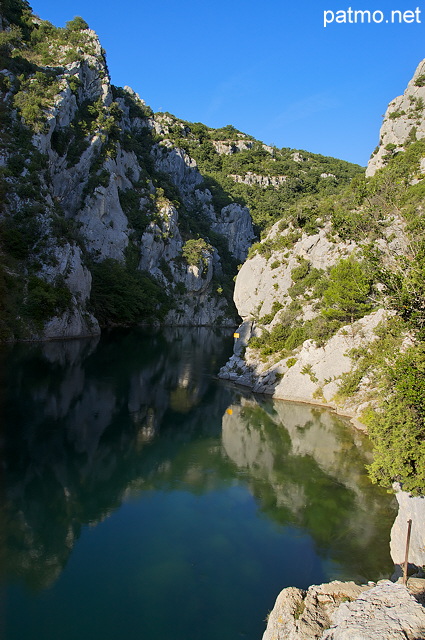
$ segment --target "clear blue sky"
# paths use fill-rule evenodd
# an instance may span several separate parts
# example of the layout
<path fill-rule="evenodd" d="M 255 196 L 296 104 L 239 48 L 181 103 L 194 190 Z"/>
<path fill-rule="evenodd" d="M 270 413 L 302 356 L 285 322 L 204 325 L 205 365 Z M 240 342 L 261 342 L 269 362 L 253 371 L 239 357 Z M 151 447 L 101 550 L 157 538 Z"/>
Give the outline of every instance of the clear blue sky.
<path fill-rule="evenodd" d="M 140 0 L 73 0 L 65 3 L 58 0 L 30 0 L 35 13 L 58 26 L 80 14 L 98 34 L 105 49 L 113 83 L 120 86 L 129 85 L 156 111 L 168 111 L 183 119 L 202 122 L 215 128 L 229 124 L 269 144 L 307 150 L 337 157 L 365 165 L 378 140 L 382 116 L 390 100 L 403 92 L 417 65 L 425 56 L 425 2 L 398 0 L 348 0 L 347 4 L 326 0 L 157 0 L 147 2 Z M 350 8 L 383 12 L 384 20 L 381 24 L 349 24 L 335 23 L 323 27 L 323 11 L 346 11 Z M 385 22 L 393 10 L 415 10 L 418 6 L 423 11 L 412 24 L 393 24 Z"/>

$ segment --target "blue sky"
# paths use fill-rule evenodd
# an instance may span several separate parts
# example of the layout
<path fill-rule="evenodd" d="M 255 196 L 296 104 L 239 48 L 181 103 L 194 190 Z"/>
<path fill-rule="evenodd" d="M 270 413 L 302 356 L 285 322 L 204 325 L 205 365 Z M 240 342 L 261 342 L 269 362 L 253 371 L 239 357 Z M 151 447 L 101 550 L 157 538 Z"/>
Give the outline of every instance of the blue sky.
<path fill-rule="evenodd" d="M 66 4 L 57 0 L 32 0 L 34 13 L 58 26 L 80 14 L 98 34 L 105 49 L 113 83 L 120 86 L 129 85 L 156 111 L 168 111 L 185 120 L 203 122 L 212 128 L 231 124 L 268 144 L 307 150 L 337 157 L 365 165 L 378 140 L 382 116 L 390 100 L 403 92 L 417 65 L 425 56 L 425 2 L 398 0 L 356 0 L 336 3 L 331 0 L 197 0 L 122 0 L 74 0 Z M 347 11 L 350 7 L 354 10 L 382 11 L 386 20 L 393 11 L 422 10 L 411 24 L 363 24 L 347 23 L 333 23 L 323 28 L 324 11 Z"/>

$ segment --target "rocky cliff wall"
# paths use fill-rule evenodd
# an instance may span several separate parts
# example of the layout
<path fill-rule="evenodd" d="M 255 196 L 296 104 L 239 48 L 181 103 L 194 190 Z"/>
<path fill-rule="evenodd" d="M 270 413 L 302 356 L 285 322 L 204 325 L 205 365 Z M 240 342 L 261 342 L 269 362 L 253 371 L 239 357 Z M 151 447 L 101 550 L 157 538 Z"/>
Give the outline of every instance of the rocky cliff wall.
<path fill-rule="evenodd" d="M 390 103 L 384 116 L 384 120 L 381 128 L 379 144 L 369 161 L 366 173 L 368 177 L 373 176 L 377 170 L 386 165 L 391 157 L 398 152 L 404 150 L 407 144 L 425 137 L 425 59 L 419 64 L 403 95 L 396 98 Z"/>
<path fill-rule="evenodd" d="M 93 305 L 93 277 L 98 278 L 100 271 L 96 266 L 114 261 L 136 282 L 141 274 L 152 282 L 152 287 L 163 291 L 162 300 L 156 301 L 141 289 L 139 299 L 147 294 L 150 315 L 140 316 L 140 321 L 195 325 L 235 323 L 236 313 L 231 301 L 233 269 L 245 259 L 254 235 L 249 209 L 239 204 L 217 205 L 208 189 L 194 159 L 167 138 L 169 131 L 167 116 L 155 116 L 135 92 L 128 87 L 121 89 L 111 84 L 103 50 L 95 33 L 81 25 L 58 29 L 34 16 L 31 28 L 45 48 L 31 50 L 33 40 L 16 44 L 20 54 L 30 57 L 33 68 L 26 62 L 14 62 L 11 45 L 7 67 L 0 72 L 0 100 L 6 115 L 6 134 L 0 139 L 0 159 L 5 170 L 0 178 L 8 194 L 0 213 L 0 242 L 6 246 L 6 272 L 20 291 L 10 302 L 10 315 L 21 315 L 19 331 L 5 320 L 6 338 L 48 338 L 80 336 L 99 332 L 99 322 L 109 322 Z M 60 285 L 64 301 L 34 320 L 27 312 L 31 304 L 26 305 L 31 279 L 57 299 Z M 9 233 L 28 235 L 20 219 L 37 206 L 38 218 L 24 251 L 17 252 Z M 191 239 L 200 241 L 197 253 L 184 252 L 185 243 Z M 7 127 L 17 127 L 26 143 L 10 137 Z M 41 234 L 37 227 L 41 228 L 47 250 L 36 245 Z M 26 306 L 22 315 L 16 301 L 20 296 Z M 28 181 L 37 186 L 30 192 Z M 4 239 L 3 224 L 9 235 Z M 110 322 L 121 322 L 112 316 Z"/>

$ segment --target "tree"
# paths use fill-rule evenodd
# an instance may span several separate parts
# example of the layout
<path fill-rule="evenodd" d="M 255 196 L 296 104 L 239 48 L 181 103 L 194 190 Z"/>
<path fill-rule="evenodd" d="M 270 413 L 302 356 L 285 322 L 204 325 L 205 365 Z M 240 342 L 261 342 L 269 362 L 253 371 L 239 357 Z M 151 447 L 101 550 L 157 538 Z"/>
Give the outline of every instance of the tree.
<path fill-rule="evenodd" d="M 186 261 L 188 265 L 200 266 L 200 264 L 204 265 L 205 263 L 206 254 L 211 251 L 212 247 L 202 238 L 196 239 L 189 239 L 184 245 L 182 251 L 182 256 Z"/>
<path fill-rule="evenodd" d="M 84 19 L 79 16 L 75 16 L 73 20 L 67 22 L 66 24 L 66 28 L 70 31 L 79 31 L 89 29 L 89 25 L 88 24 Z"/>
<path fill-rule="evenodd" d="M 382 392 L 384 399 L 378 411 L 369 411 L 366 420 L 369 435 L 374 446 L 374 461 L 369 467 L 369 473 L 373 481 L 388 487 L 395 481 L 402 482 L 404 490 L 417 494 L 425 495 L 425 345 L 422 343 L 416 347 L 412 347 L 399 356 L 394 366 L 388 369 L 386 385 Z"/>
<path fill-rule="evenodd" d="M 322 313 L 326 317 L 340 320 L 342 321 L 347 320 L 352 322 L 370 312 L 372 305 L 368 300 L 371 292 L 371 278 L 365 271 L 363 265 L 352 257 L 346 259 L 342 259 L 330 270 L 329 282 L 328 286 L 324 293 L 324 297 L 325 307 Z"/>

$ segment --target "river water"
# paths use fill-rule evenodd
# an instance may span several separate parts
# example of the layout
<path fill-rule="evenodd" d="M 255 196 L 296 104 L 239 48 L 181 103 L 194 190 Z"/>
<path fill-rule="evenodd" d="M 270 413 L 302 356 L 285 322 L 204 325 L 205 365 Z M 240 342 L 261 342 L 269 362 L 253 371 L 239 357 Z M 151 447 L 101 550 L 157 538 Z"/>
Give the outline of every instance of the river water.
<path fill-rule="evenodd" d="M 256 397 L 217 380 L 214 376 L 231 353 L 232 339 L 228 332 L 184 328 L 158 331 L 116 330 L 94 339 L 8 346 L 0 349 L 0 639 L 12 640 L 261 640 L 266 616 L 281 588 L 292 585 L 303 588 L 332 579 L 375 580 L 392 572 L 388 548 L 390 527 L 395 515 L 394 499 L 369 483 L 363 466 L 371 459 L 367 441 L 345 421 L 324 409 Z"/>

